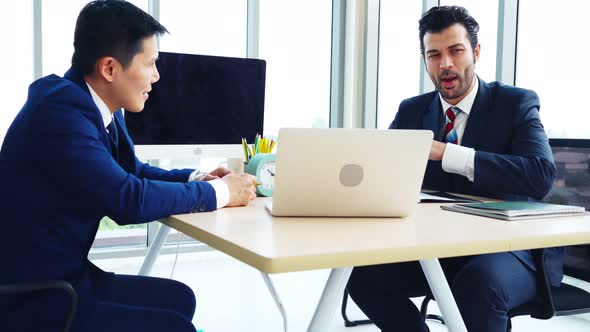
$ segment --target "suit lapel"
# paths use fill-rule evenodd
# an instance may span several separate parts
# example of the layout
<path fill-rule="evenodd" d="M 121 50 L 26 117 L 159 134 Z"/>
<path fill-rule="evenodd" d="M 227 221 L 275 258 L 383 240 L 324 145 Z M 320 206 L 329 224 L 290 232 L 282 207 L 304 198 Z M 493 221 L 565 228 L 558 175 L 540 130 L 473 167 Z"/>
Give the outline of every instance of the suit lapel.
<path fill-rule="evenodd" d="M 487 83 L 480 79 L 479 80 L 479 85 L 478 92 L 470 113 L 468 119 L 462 139 L 461 145 L 466 147 L 477 148 L 479 140 L 485 130 L 486 124 L 490 123 L 490 117 L 492 116 L 491 98 L 491 90 Z"/>
<path fill-rule="evenodd" d="M 439 118 L 441 110 L 441 104 L 437 93 L 435 93 L 432 101 L 427 108 L 423 114 L 422 119 L 422 124 L 421 128 L 431 130 L 434 134 L 434 139 L 439 139 L 440 124 Z"/>

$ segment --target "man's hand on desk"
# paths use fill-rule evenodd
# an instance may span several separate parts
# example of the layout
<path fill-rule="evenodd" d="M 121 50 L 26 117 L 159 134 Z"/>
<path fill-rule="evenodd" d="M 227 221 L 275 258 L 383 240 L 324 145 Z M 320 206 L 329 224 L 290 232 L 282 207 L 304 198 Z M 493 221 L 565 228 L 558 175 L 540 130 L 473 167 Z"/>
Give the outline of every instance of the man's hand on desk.
<path fill-rule="evenodd" d="M 199 172 L 199 173 L 195 178 L 194 180 L 199 181 L 209 181 L 221 178 L 227 175 L 232 173 L 232 171 L 224 167 L 220 167 L 208 173 L 203 172 Z"/>
<path fill-rule="evenodd" d="M 232 173 L 232 171 L 227 168 L 223 167 L 218 167 L 218 168 L 210 172 L 209 175 L 210 175 L 217 178 L 223 178 L 223 177 Z"/>
<path fill-rule="evenodd" d="M 256 186 L 255 188 L 256 178 L 249 174 L 235 174 L 231 173 L 222 177 L 221 180 L 225 182 L 228 187 L 230 195 L 230 202 L 225 206 L 229 207 L 238 206 L 244 206 L 256 198 Z"/>
<path fill-rule="evenodd" d="M 446 146 L 446 143 L 442 143 L 438 141 L 434 140 L 433 141 L 431 147 L 429 156 L 429 160 L 442 160 Z"/>

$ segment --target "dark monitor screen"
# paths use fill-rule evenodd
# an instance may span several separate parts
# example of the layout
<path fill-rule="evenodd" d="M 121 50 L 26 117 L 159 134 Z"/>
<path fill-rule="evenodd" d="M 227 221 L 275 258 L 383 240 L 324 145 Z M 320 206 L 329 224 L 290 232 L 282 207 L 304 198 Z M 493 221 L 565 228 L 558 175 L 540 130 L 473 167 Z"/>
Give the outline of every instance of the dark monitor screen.
<path fill-rule="evenodd" d="M 544 200 L 550 203 L 581 206 L 590 211 L 590 140 L 569 140 L 551 139 L 552 150 L 557 170 L 555 179 L 551 190 Z"/>
<path fill-rule="evenodd" d="M 143 111 L 138 113 L 125 112 L 125 118 L 128 130 L 135 144 L 139 145 L 180 144 L 240 144 L 242 137 L 250 138 L 263 133 L 266 64 L 265 60 L 160 52 L 157 64 L 161 79 L 154 84 Z"/>

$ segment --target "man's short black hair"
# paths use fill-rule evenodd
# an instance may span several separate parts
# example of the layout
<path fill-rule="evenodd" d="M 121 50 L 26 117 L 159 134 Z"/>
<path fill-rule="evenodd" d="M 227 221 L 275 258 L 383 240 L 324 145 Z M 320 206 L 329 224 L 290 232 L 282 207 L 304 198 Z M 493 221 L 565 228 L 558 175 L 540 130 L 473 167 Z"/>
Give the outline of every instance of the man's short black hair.
<path fill-rule="evenodd" d="M 466 28 L 472 49 L 475 49 L 478 43 L 477 33 L 479 32 L 479 26 L 477 22 L 469 13 L 465 8 L 457 6 L 436 6 L 425 12 L 419 22 L 419 33 L 421 54 L 424 56 L 424 46 L 423 37 L 427 32 L 434 33 L 438 33 L 447 28 L 457 23 L 462 25 Z"/>
<path fill-rule="evenodd" d="M 99 0 L 88 3 L 81 11 L 77 20 L 74 38 L 74 53 L 72 59 L 72 66 L 85 74 L 93 73 L 97 59 L 106 56 L 112 56 L 126 68 L 131 62 L 134 56 L 142 51 L 143 39 L 157 34 L 160 35 L 169 31 L 151 16 L 129 2 L 118 0 Z"/>

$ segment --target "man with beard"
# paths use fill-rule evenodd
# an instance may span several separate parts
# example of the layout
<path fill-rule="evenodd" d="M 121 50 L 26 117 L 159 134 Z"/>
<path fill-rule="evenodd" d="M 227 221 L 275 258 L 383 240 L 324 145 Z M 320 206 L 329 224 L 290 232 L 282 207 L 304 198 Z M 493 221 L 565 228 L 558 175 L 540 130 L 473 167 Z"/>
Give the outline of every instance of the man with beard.
<path fill-rule="evenodd" d="M 550 189 L 555 173 L 555 168 L 548 140 L 539 117 L 539 100 L 535 92 L 493 82 L 488 84 L 473 74 L 480 52 L 477 36 L 479 25 L 463 7 L 432 7 L 419 21 L 419 34 L 422 55 L 436 91 L 417 96 L 403 101 L 389 129 L 431 129 L 435 134 L 423 185 L 427 189 L 499 198 L 506 200 L 526 200 L 541 199 Z M 441 259 L 440 261 L 468 331 L 487 332 L 506 332 L 509 310 L 537 297 L 537 283 L 535 279 L 535 268 L 530 251 L 520 251 Z M 428 327 L 422 319 L 418 310 L 409 298 L 423 296 L 431 292 L 418 261 L 354 268 L 347 287 L 350 295 L 368 317 L 383 331 L 428 331 Z M 547 249 L 546 265 L 552 286 L 560 285 L 562 277 L 563 248 Z"/>

